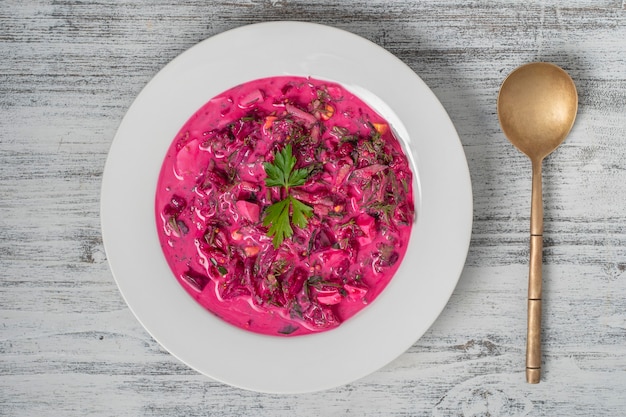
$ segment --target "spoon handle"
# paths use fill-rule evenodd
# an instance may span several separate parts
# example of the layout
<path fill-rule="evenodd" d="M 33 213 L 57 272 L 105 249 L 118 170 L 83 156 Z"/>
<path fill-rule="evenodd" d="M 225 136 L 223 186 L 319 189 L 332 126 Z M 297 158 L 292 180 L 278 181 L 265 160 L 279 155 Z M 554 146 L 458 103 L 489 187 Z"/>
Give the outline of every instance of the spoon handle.
<path fill-rule="evenodd" d="M 528 301 L 528 317 L 526 363 L 526 379 L 528 383 L 540 383 L 541 367 L 541 324 L 542 302 L 542 262 L 543 240 L 543 213 L 542 190 L 542 159 L 532 161 L 532 188 L 531 211 L 530 249 L 529 272 Z"/>

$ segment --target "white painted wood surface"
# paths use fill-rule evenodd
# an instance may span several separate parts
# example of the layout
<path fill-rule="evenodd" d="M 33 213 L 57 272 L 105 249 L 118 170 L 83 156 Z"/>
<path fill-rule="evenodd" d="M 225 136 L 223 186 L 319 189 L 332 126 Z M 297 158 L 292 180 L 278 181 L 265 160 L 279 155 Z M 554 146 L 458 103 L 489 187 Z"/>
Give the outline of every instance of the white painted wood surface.
<path fill-rule="evenodd" d="M 0 1 L 0 416 L 198 416 L 203 415 L 300 416 L 611 416 L 626 415 L 626 7 L 622 0 L 326 1 L 262 1 L 122 0 L 113 2 L 66 0 Z M 149 79 L 167 62 L 197 42 L 225 30 L 253 22 L 290 19 L 319 22 L 352 31 L 390 50 L 415 70 L 435 92 L 455 123 L 467 156 L 474 190 L 475 223 L 466 267 L 447 307 L 428 333 L 389 366 L 354 383 L 325 392 L 288 396 L 258 394 L 226 386 L 198 374 L 167 353 L 144 331 L 125 304 L 108 269 L 99 227 L 99 194 L 104 162 L 116 129 L 129 105 Z M 576 81 L 580 97 L 579 117 L 568 141 L 545 162 L 544 377 L 540 385 L 524 383 L 524 359 L 530 180 L 530 164 L 501 135 L 495 112 L 495 96 L 504 77 L 519 64 L 538 60 L 552 61 L 566 69 Z"/>

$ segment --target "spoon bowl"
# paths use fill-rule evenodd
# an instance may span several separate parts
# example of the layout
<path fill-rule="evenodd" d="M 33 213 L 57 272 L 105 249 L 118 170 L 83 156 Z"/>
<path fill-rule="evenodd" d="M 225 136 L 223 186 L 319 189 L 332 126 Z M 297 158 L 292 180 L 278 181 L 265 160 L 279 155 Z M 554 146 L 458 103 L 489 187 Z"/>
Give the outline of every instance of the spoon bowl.
<path fill-rule="evenodd" d="M 562 69 L 550 63 L 539 62 L 524 65 L 513 71 L 502 84 L 497 101 L 497 113 L 502 130 L 511 143 L 530 158 L 532 165 L 532 188 L 530 226 L 530 249 L 528 299 L 528 320 L 526 358 L 526 380 L 530 383 L 539 383 L 541 373 L 541 322 L 542 276 L 543 223 L 542 178 L 541 169 L 543 159 L 552 152 L 563 142 L 573 126 L 577 114 L 578 100 L 575 84 L 568 74 Z"/>
<path fill-rule="evenodd" d="M 576 116 L 578 102 L 576 88 L 573 81 L 567 73 L 556 65 L 541 62 L 523 65 L 511 73 L 505 80 L 501 87 L 497 104 L 497 112 L 502 130 L 511 143 L 532 159 L 542 159 L 553 151 L 563 142 L 573 126 Z"/>

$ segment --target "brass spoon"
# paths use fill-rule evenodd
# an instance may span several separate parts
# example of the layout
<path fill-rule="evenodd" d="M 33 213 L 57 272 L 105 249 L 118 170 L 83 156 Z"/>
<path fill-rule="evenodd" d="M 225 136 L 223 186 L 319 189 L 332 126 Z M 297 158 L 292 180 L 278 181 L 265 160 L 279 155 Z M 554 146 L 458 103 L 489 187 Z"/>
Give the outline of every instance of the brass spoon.
<path fill-rule="evenodd" d="M 524 65 L 513 71 L 502 84 L 497 101 L 497 113 L 502 130 L 511 143 L 530 158 L 532 165 L 532 191 L 530 225 L 530 255 L 528 301 L 528 320 L 526 362 L 526 379 L 528 383 L 539 383 L 541 370 L 541 312 L 543 228 L 542 177 L 542 160 L 562 143 L 572 128 L 577 113 L 578 101 L 576 88 L 573 81 L 565 71 L 553 64 L 539 62 Z"/>

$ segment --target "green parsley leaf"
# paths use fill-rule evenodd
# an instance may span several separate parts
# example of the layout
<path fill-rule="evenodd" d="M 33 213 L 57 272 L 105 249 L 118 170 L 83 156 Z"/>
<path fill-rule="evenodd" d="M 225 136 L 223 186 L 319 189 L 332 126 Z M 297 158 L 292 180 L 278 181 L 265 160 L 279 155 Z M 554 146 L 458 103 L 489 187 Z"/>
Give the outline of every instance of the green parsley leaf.
<path fill-rule="evenodd" d="M 263 226 L 270 226 L 268 232 L 268 236 L 273 236 L 273 244 L 276 249 L 282 242 L 286 238 L 293 236 L 293 230 L 291 227 L 289 219 L 290 203 L 290 198 L 285 199 L 273 204 L 267 208 L 265 217 L 263 221 Z"/>
<path fill-rule="evenodd" d="M 308 223 L 308 219 L 313 215 L 313 208 L 305 204 L 288 194 L 289 188 L 305 184 L 306 180 L 310 173 L 310 170 L 306 168 L 301 168 L 294 170 L 297 160 L 293 155 L 291 144 L 284 147 L 281 151 L 274 154 L 274 163 L 264 163 L 264 167 L 267 177 L 265 180 L 266 186 L 270 187 L 277 186 L 284 187 L 287 194 L 286 198 L 269 206 L 265 212 L 265 217 L 263 221 L 263 226 L 270 226 L 268 230 L 268 236 L 273 236 L 273 244 L 276 249 L 287 238 L 291 237 L 293 234 L 292 224 L 303 229 Z"/>
<path fill-rule="evenodd" d="M 263 226 L 270 226 L 268 230 L 268 236 L 273 236 L 273 244 L 275 248 L 278 248 L 285 238 L 291 237 L 294 233 L 290 223 L 298 227 L 303 228 L 309 223 L 307 219 L 311 217 L 313 213 L 313 208 L 303 203 L 291 196 L 288 197 L 278 202 L 273 204 L 266 209 L 265 217 L 263 221 Z M 291 223 L 290 220 L 290 212 L 291 214 Z"/>
<path fill-rule="evenodd" d="M 277 186 L 284 186 L 286 183 L 286 178 L 285 178 L 282 170 L 276 166 L 270 163 L 264 163 L 264 168 L 266 172 L 267 176 L 266 181 L 265 179 L 266 186 L 270 187 Z"/>
<path fill-rule="evenodd" d="M 309 170 L 305 168 L 301 168 L 291 172 L 289 176 L 288 182 L 288 186 L 291 187 L 302 185 L 306 182 L 307 177 L 309 176 Z"/>
<path fill-rule="evenodd" d="M 302 228 L 306 227 L 308 223 L 307 218 L 311 217 L 313 213 L 313 208 L 290 196 L 292 207 L 292 223 L 296 226 Z"/>
<path fill-rule="evenodd" d="M 275 154 L 273 163 L 269 163 L 267 162 L 263 164 L 267 175 L 265 182 L 267 187 L 280 186 L 285 187 L 287 191 L 291 187 L 302 185 L 305 183 L 310 171 L 306 168 L 302 168 L 294 170 L 297 160 L 293 155 L 291 144 L 288 144 L 280 151 Z"/>

